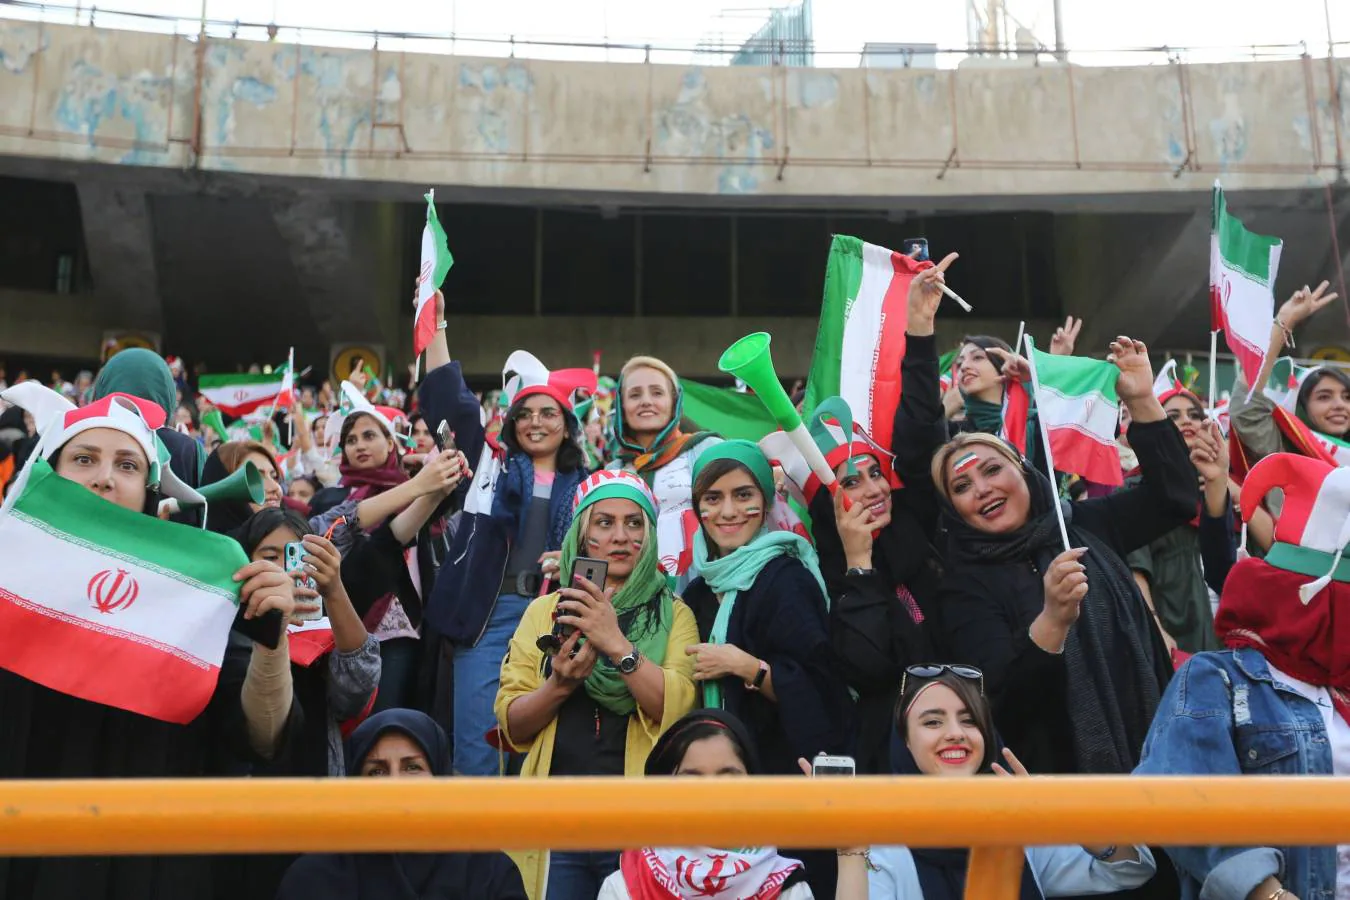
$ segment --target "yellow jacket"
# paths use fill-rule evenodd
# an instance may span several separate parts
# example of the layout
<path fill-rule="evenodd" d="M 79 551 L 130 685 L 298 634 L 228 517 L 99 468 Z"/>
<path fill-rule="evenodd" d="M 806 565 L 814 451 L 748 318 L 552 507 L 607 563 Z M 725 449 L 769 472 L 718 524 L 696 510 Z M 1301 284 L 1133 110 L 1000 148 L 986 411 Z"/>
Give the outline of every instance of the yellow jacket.
<path fill-rule="evenodd" d="M 535 645 L 539 636 L 552 630 L 552 615 L 560 595 L 553 593 L 536 599 L 528 606 L 512 639 L 501 669 L 500 685 L 494 705 L 496 719 L 512 746 L 527 753 L 521 772 L 521 777 L 545 777 L 550 773 L 556 732 L 556 717 L 530 741 L 520 740 L 510 734 L 507 718 L 508 708 L 514 700 L 537 689 L 543 682 L 543 652 Z M 686 655 L 685 648 L 700 641 L 693 612 L 677 598 L 673 605 L 673 620 L 662 667 L 664 678 L 664 704 L 661 723 L 652 722 L 639 708 L 629 719 L 625 750 L 625 777 L 642 777 L 647 757 L 661 733 L 694 707 L 693 657 Z M 547 877 L 546 850 L 530 850 L 511 853 L 519 867 L 531 900 L 542 898 Z"/>

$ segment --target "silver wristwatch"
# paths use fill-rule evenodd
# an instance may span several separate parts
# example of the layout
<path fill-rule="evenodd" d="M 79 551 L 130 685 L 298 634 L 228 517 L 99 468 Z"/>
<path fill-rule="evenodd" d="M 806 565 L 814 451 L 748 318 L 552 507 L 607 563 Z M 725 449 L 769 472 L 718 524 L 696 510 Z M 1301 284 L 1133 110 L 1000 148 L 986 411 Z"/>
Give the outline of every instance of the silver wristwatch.
<path fill-rule="evenodd" d="M 638 648 L 634 645 L 630 653 L 617 660 L 616 666 L 620 673 L 624 675 L 629 675 L 635 672 L 644 658 Z"/>

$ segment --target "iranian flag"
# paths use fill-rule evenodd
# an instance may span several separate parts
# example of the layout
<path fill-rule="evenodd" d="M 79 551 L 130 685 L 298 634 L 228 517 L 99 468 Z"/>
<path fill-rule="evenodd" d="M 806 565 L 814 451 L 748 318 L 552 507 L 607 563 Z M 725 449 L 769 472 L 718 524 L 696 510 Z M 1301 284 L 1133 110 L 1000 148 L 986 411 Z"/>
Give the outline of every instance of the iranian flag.
<path fill-rule="evenodd" d="M 288 410 L 294 403 L 294 352 L 292 347 L 288 354 L 288 360 L 282 371 L 282 382 L 274 406 Z"/>
<path fill-rule="evenodd" d="M 1115 434 L 1119 419 L 1119 403 L 1115 384 L 1120 370 L 1109 362 L 1082 357 L 1053 355 L 1036 350 L 1029 334 L 1026 339 L 1040 426 L 1048 436 L 1054 470 L 1078 475 L 1097 484 L 1123 484 L 1123 477 Z"/>
<path fill-rule="evenodd" d="M 247 374 L 203 375 L 199 380 L 199 391 L 226 416 L 239 419 L 268 405 L 275 405 L 289 374 L 289 369 L 284 367 L 269 374 Z"/>
<path fill-rule="evenodd" d="M 1211 240 L 1210 286 L 1212 330 L 1223 330 L 1229 348 L 1240 364 L 1245 380 L 1251 387 L 1263 364 L 1274 318 L 1273 288 L 1281 255 L 1282 241 L 1278 238 L 1259 235 L 1248 231 L 1239 220 L 1228 214 L 1222 189 L 1216 181 L 1213 192 L 1213 222 Z"/>
<path fill-rule="evenodd" d="M 448 248 L 447 238 L 439 222 L 434 203 L 434 189 L 424 195 L 427 202 L 427 217 L 422 236 L 421 253 L 421 263 L 417 280 L 417 295 L 414 322 L 414 335 L 413 348 L 414 356 L 419 357 L 434 337 L 436 328 L 435 297 L 453 263 L 453 258 Z"/>
<path fill-rule="evenodd" d="M 1350 466 L 1350 443 L 1314 430 L 1297 417 L 1298 394 L 1304 382 L 1316 369 L 1312 367 L 1301 367 L 1290 357 L 1280 357 L 1273 365 L 1271 374 L 1264 388 L 1264 392 L 1278 407 L 1274 412 L 1275 421 L 1282 431 L 1299 450 L 1308 455 L 1321 458 L 1335 466 Z"/>
<path fill-rule="evenodd" d="M 822 309 L 802 409 L 812 410 L 825 398 L 836 395 L 843 397 L 853 412 L 855 423 L 887 451 L 891 447 L 894 416 L 901 393 L 901 361 L 906 349 L 907 295 L 909 284 L 915 274 L 932 266 L 931 262 L 918 262 L 898 252 L 848 236 L 835 235 L 829 252 Z"/>
<path fill-rule="evenodd" d="M 54 473 L 45 460 L 34 460 L 21 491 L 0 509 L 0 545 L 8 562 L 0 571 L 0 668 L 67 695 L 172 723 L 187 724 L 202 713 L 214 691 L 238 603 L 238 588 L 231 576 L 248 561 L 237 541 L 125 509 Z"/>

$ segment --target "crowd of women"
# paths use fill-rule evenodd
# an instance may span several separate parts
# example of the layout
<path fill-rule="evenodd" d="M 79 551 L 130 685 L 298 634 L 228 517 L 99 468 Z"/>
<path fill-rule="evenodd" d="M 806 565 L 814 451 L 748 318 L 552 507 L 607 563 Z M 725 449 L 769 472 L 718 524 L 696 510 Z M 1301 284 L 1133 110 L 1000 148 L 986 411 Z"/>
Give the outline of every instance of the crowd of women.
<path fill-rule="evenodd" d="M 1121 335 L 1104 349 L 1117 370 L 1123 488 L 1083 484 L 1002 439 L 1004 390 L 1028 376 L 1026 361 L 996 336 L 965 337 L 945 390 L 933 325 L 950 257 L 911 281 L 904 358 L 892 360 L 904 384 L 888 447 L 857 427 L 837 396 L 803 416 L 838 485 L 827 490 L 798 463 L 745 440 L 725 440 L 684 419 L 679 375 L 655 356 L 630 359 L 614 382 L 609 422 L 601 417 L 592 369 L 552 370 L 523 350 L 510 355 L 500 396 L 481 402 L 451 354 L 442 298 L 423 380 L 404 411 L 359 378 L 230 427 L 194 401 L 183 372 L 147 350 L 114 355 L 81 398 L 103 410 L 79 427 L 38 420 L 22 384 L 0 394 L 15 405 L 0 414 L 0 462 L 11 485 L 38 462 L 117 506 L 232 537 L 251 561 L 237 573 L 245 619 L 281 618 L 287 626 L 270 642 L 255 628 L 234 629 L 210 705 L 186 726 L 77 698 L 0 670 L 0 778 L 332 775 L 341 777 L 808 776 L 817 755 L 853 757 L 858 774 L 953 777 L 1053 774 L 1350 774 L 1350 634 L 1330 606 L 1350 596 L 1350 475 L 1306 450 L 1307 433 L 1350 439 L 1350 376 L 1330 367 L 1306 375 L 1290 415 L 1240 381 L 1234 386 L 1231 436 L 1186 385 L 1156 380 L 1144 344 Z M 965 889 L 966 850 L 879 846 L 836 848 L 603 848 L 513 853 L 0 859 L 0 899 L 251 896 L 386 898 L 915 898 L 956 900 Z M 1022 898 L 1099 894 L 1251 900 L 1350 897 L 1350 847 L 1151 847 L 1122 845 L 1029 848 L 1019 890 Z M 164 469 L 197 490 L 257 471 L 257 493 L 222 495 L 203 510 L 161 505 Z M 1300 323 L 1336 298 L 1323 287 L 1296 292 L 1272 325 L 1271 363 Z M 134 398 L 172 412 L 165 426 L 107 411 Z M 1053 352 L 1073 354 L 1079 324 L 1071 320 L 1053 336 Z M 303 567 L 285 566 L 293 545 L 303 547 Z"/>

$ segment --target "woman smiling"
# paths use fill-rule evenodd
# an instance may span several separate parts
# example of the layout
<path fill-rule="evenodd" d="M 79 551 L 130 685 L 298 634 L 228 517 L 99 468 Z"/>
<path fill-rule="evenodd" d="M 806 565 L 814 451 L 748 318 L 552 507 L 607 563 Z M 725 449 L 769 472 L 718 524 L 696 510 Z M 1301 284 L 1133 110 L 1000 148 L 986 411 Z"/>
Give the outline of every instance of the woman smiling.
<path fill-rule="evenodd" d="M 1152 392 L 1153 376 L 1143 344 L 1122 336 L 1112 343 L 1110 359 L 1120 370 L 1116 388 L 1132 419 L 1130 438 L 1140 464 L 1141 483 L 1108 497 L 1064 505 L 1071 550 L 1065 551 L 1054 508 L 1060 501 L 1050 481 L 992 434 L 964 434 L 938 450 L 929 473 L 946 505 L 944 517 L 950 541 L 940 600 L 952 657 L 980 666 L 996 687 L 993 705 L 1002 734 L 1023 752 L 1034 772 L 1122 773 L 1132 770 L 1171 668 L 1161 637 L 1122 556 L 1188 521 L 1196 512 L 1196 476 L 1185 444 Z"/>

